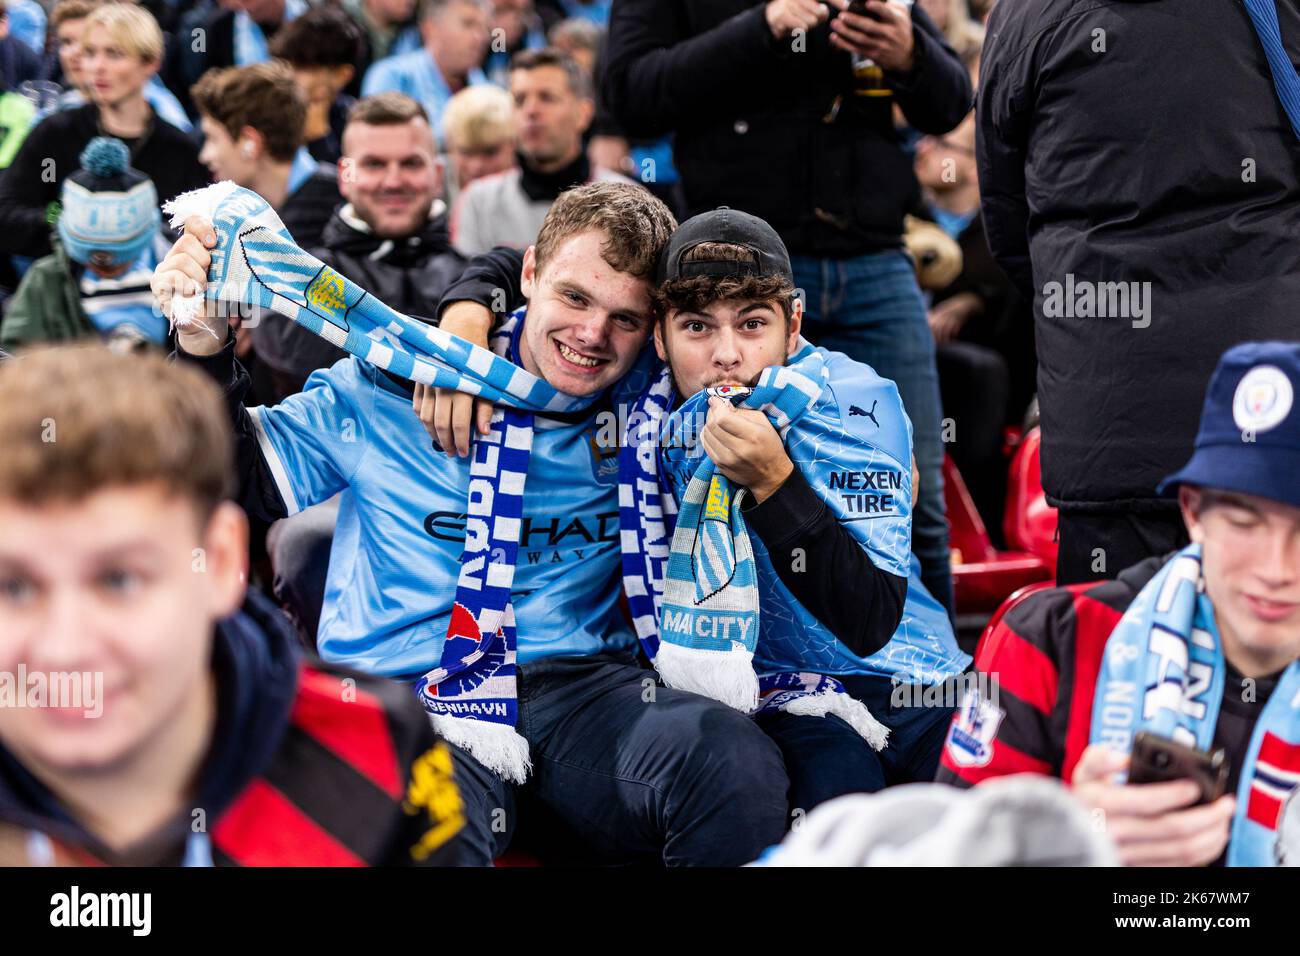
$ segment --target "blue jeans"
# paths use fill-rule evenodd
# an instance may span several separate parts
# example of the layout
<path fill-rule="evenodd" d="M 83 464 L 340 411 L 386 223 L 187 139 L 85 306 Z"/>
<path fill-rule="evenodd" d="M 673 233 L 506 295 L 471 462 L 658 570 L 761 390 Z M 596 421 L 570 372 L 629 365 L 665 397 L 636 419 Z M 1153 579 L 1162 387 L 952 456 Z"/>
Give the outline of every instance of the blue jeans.
<path fill-rule="evenodd" d="M 851 793 L 875 792 L 896 784 L 934 781 L 952 715 L 951 707 L 901 706 L 893 709 L 890 704 L 893 687 L 889 678 L 873 676 L 839 677 L 851 695 L 865 704 L 876 719 L 891 729 L 886 748 L 879 752 L 874 751 L 861 736 L 839 717 L 795 715 L 782 712 L 760 714 L 755 721 L 780 746 L 790 782 L 790 811 L 806 813 L 822 802 Z"/>
<path fill-rule="evenodd" d="M 521 844 L 550 863 L 736 866 L 753 860 L 783 836 L 787 825 L 787 777 L 778 748 L 747 716 L 716 701 L 657 685 L 653 671 L 641 669 L 622 657 L 553 658 L 520 667 L 518 729 L 529 741 L 534 771 L 521 788 L 502 782 L 466 752 L 453 747 L 457 780 L 466 804 L 465 840 L 477 862 L 485 866 L 504 851 L 521 819 Z"/>
<path fill-rule="evenodd" d="M 913 550 L 921 563 L 923 584 L 951 613 L 953 605 L 947 523 L 945 513 L 942 473 L 941 408 L 933 338 L 926 321 L 926 310 L 910 259 L 900 250 L 846 259 L 826 259 L 803 256 L 792 256 L 795 285 L 804 292 L 805 314 L 803 333 L 814 345 L 845 354 L 895 382 L 913 427 L 913 450 L 920 475 L 920 489 L 913 517 Z"/>

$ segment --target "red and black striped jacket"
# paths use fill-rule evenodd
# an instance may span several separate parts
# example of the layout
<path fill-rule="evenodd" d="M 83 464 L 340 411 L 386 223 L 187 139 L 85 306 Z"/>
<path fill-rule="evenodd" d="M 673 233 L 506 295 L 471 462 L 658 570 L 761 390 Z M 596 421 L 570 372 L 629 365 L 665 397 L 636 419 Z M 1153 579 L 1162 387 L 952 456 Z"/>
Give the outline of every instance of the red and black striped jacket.
<path fill-rule="evenodd" d="M 296 866 L 453 865 L 460 862 L 455 839 L 464 825 L 463 803 L 453 775 L 451 750 L 437 739 L 425 714 L 407 687 L 316 664 L 300 666 L 297 692 L 279 750 L 264 771 L 248 783 L 214 821 L 211 841 L 213 861 L 218 866 Z"/>
<path fill-rule="evenodd" d="M 1116 580 L 1055 588 L 1030 595 L 1012 609 L 981 642 L 976 654 L 975 669 L 989 680 L 989 698 L 996 689 L 997 703 L 975 718 L 962 706 L 955 713 L 936 780 L 967 788 L 991 777 L 1031 771 L 1068 780 L 1089 741 L 1095 690 L 1105 644 L 1126 609 L 1165 562 L 1166 556 L 1148 559 L 1122 572 Z M 955 739 L 965 733 L 966 746 Z"/>
<path fill-rule="evenodd" d="M 409 687 L 303 658 L 284 616 L 264 598 L 251 592 L 241 612 L 219 623 L 212 652 L 217 691 L 216 726 L 196 784 L 194 802 L 151 834 L 127 848 L 109 849 L 70 814 L 53 794 L 0 746 L 0 865 L 21 865 L 32 861 L 33 833 L 41 852 L 64 865 L 176 866 L 184 860 L 221 866 L 297 866 L 454 865 L 460 863 L 464 808 L 453 774 L 451 750 L 437 736 Z"/>

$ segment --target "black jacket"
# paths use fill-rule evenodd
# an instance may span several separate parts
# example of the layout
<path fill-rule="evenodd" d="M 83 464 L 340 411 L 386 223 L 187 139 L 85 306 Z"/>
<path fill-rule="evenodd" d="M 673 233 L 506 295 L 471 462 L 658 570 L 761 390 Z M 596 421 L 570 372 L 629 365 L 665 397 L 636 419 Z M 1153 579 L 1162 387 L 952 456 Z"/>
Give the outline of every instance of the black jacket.
<path fill-rule="evenodd" d="M 750 497 L 742 506 L 748 523 L 767 548 L 779 578 L 799 603 L 855 654 L 868 657 L 888 644 L 901 619 L 908 580 L 877 568 L 862 548 L 797 469 L 775 493 L 758 505 Z M 523 255 L 519 250 L 499 247 L 471 259 L 460 279 L 449 287 L 438 307 L 438 312 L 456 300 L 474 301 L 490 309 L 499 304 L 503 290 L 506 312 L 525 304 L 519 284 Z"/>
<path fill-rule="evenodd" d="M 612 10 L 603 90 L 606 102 L 629 136 L 652 137 L 675 131 L 674 155 L 690 215 L 726 204 L 766 219 L 783 237 L 791 253 L 841 257 L 900 247 L 904 214 L 915 202 L 917 187 L 911 162 L 892 123 L 892 105 L 896 100 L 911 125 L 922 132 L 943 133 L 955 127 L 971 108 L 971 86 L 965 67 L 918 6 L 913 8 L 916 67 L 909 76 L 888 76 L 893 97 L 854 97 L 850 55 L 831 47 L 826 23 L 808 34 L 806 52 L 792 52 L 790 40 L 775 41 L 764 19 L 764 5 L 740 0 L 616 0 Z M 843 102 L 833 123 L 825 120 L 840 96 Z"/>
<path fill-rule="evenodd" d="M 984 50 L 977 115 L 983 212 L 989 247 L 1035 308 L 1043 439 L 1043 478 L 1049 502 L 1072 510 L 1129 511 L 1174 506 L 1153 499 L 1158 481 L 1184 464 L 1191 450 L 1207 382 L 1220 354 L 1233 344 L 1250 340 L 1300 338 L 1300 146 L 1276 95 L 1265 56 L 1242 2 L 1188 3 L 1177 0 L 1004 0 L 994 9 Z M 1121 318 L 1047 317 L 1044 296 L 1080 282 L 1151 283 L 1147 314 Z M 1293 61 L 1300 62 L 1300 7 L 1295 0 L 1278 0 L 1281 31 Z"/>
<path fill-rule="evenodd" d="M 0 180 L 0 252 L 35 257 L 50 254 L 50 222 L 47 218 L 47 206 L 59 199 L 62 182 L 80 167 L 79 155 L 89 141 L 99 134 L 97 106 L 89 105 L 53 113 L 33 128 Z M 125 141 L 131 152 L 131 166 L 152 178 L 160 204 L 181 193 L 211 184 L 210 172 L 198 161 L 199 146 L 188 135 L 155 116 L 149 131 L 144 137 Z"/>
<path fill-rule="evenodd" d="M 449 244 L 446 214 L 441 212 L 430 219 L 423 231 L 403 241 L 384 240 L 368 232 L 345 205 L 336 210 L 324 229 L 321 247 L 312 250 L 312 254 L 385 304 L 406 315 L 432 316 L 442 293 L 459 275 L 465 261 Z M 253 331 L 254 346 L 260 359 L 282 374 L 297 380 L 299 389 L 313 370 L 330 367 L 347 353 L 322 338 L 279 315 L 267 313 Z"/>
<path fill-rule="evenodd" d="M 973 343 L 996 351 L 1006 360 L 1009 376 L 1009 397 L 1004 418 L 1007 425 L 1020 425 L 1034 396 L 1037 364 L 1035 354 L 1033 316 L 1029 301 L 1023 297 L 990 253 L 981 217 L 977 214 L 956 238 L 962 257 L 962 271 L 948 286 L 934 292 L 931 302 L 935 305 L 963 293 L 971 293 L 980 299 L 983 311 L 966 323 L 957 337 L 960 341 Z M 933 220 L 933 211 L 927 208 L 918 210 L 914 214 L 926 220 Z"/>
<path fill-rule="evenodd" d="M 342 201 L 337 182 L 337 166 L 323 162 L 285 201 L 277 212 L 284 225 L 299 246 L 307 250 L 322 244 L 325 230 Z"/>
<path fill-rule="evenodd" d="M 217 718 L 210 748 L 197 778 L 194 807 L 203 809 L 214 865 L 433 865 L 459 863 L 463 811 L 452 777 L 426 771 L 450 760 L 408 687 L 301 658 L 285 617 L 265 598 L 251 591 L 241 612 L 218 624 L 213 647 L 213 669 L 217 683 Z M 182 862 L 195 818 L 190 808 L 124 852 L 114 852 L 102 844 L 62 807 L 52 793 L 0 746 L 0 851 L 14 852 L 14 831 L 37 830 L 54 840 L 58 862 L 175 866 Z M 425 788 L 436 779 L 446 799 L 440 806 L 403 807 L 414 773 Z"/>

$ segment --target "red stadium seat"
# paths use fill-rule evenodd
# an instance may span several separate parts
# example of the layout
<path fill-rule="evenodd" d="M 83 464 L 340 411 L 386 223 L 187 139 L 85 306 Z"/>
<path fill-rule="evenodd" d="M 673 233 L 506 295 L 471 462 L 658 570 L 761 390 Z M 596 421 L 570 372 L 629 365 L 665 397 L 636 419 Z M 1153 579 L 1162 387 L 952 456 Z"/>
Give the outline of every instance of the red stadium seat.
<path fill-rule="evenodd" d="M 1047 503 L 1042 484 L 1040 459 L 1041 429 L 1034 426 L 1023 436 L 1013 454 L 1008 477 L 1008 491 L 1003 526 L 1005 538 L 1010 546 L 1036 554 L 1052 569 L 1056 566 L 1058 545 L 1056 541 L 1057 521 L 1057 510 Z"/>
<path fill-rule="evenodd" d="M 945 498 L 950 528 L 950 541 L 955 602 L 959 623 L 972 617 L 992 615 L 1008 596 L 1029 584 L 1054 578 L 1055 558 L 1024 547 L 1026 538 L 1011 538 L 1021 547 L 1016 550 L 997 550 L 992 543 L 986 528 L 959 472 L 950 458 L 945 455 L 944 466 Z M 1036 442 L 1029 451 L 1023 443 L 1013 460 L 1013 470 L 1023 458 L 1032 457 L 1033 468 L 1021 463 L 1019 472 L 1013 471 L 1013 488 L 1009 497 L 1019 509 L 1023 503 L 1036 501 L 1030 481 L 1038 476 Z M 1028 540 L 1041 549 L 1044 519 L 1038 515 L 1033 521 L 1016 519 L 1015 526 L 1018 532 L 1022 525 L 1036 534 Z M 1051 526 L 1054 535 L 1055 512 L 1051 511 Z M 1013 523 L 1012 515 L 1007 516 L 1008 527 Z"/>

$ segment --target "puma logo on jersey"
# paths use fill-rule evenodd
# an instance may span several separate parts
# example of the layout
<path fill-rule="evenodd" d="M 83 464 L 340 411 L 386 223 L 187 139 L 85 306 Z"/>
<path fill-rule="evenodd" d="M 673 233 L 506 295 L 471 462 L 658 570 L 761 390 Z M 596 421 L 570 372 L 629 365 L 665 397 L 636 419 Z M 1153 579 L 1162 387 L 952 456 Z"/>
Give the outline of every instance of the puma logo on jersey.
<path fill-rule="evenodd" d="M 871 411 L 865 411 L 855 405 L 850 405 L 849 413 L 850 417 L 858 416 L 859 417 L 868 417 L 879 428 L 879 423 L 875 416 L 875 410 L 879 400 L 874 400 Z"/>

